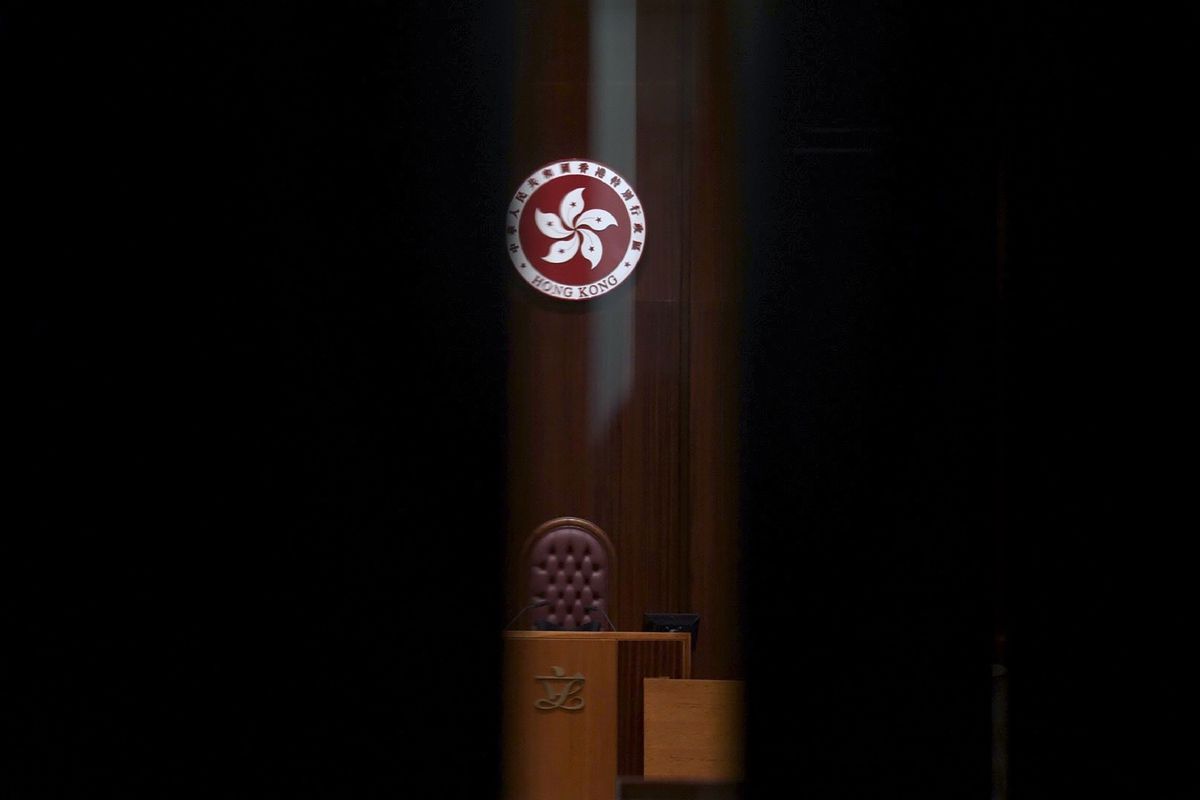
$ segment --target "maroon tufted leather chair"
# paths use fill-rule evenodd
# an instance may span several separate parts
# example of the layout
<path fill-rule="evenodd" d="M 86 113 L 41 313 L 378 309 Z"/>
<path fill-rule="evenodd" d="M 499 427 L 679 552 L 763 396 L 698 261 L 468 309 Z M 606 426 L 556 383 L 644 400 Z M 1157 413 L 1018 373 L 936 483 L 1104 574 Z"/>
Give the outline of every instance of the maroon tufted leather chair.
<path fill-rule="evenodd" d="M 602 614 L 584 611 L 589 605 L 596 605 L 612 618 L 611 591 L 614 586 L 615 556 L 611 541 L 599 527 L 586 520 L 573 517 L 561 517 L 545 522 L 536 529 L 525 545 L 520 563 L 528 576 L 526 603 L 544 599 L 550 604 L 532 611 L 532 622 L 535 627 L 571 629 L 608 628 Z"/>

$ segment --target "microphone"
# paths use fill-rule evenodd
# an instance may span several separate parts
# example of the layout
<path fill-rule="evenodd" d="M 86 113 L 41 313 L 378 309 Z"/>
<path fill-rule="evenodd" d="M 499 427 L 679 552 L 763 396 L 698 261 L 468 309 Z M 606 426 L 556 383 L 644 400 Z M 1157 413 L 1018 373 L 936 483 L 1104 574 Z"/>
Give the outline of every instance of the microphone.
<path fill-rule="evenodd" d="M 602 607 L 596 604 L 585 607 L 585 612 L 590 613 L 598 611 L 602 614 L 604 618 L 608 623 L 612 631 L 618 630 Z"/>
<path fill-rule="evenodd" d="M 530 603 L 518 612 L 509 622 L 505 627 L 504 630 L 508 630 L 524 614 L 531 609 L 543 607 L 550 604 L 550 601 L 546 599 L 541 599 Z"/>

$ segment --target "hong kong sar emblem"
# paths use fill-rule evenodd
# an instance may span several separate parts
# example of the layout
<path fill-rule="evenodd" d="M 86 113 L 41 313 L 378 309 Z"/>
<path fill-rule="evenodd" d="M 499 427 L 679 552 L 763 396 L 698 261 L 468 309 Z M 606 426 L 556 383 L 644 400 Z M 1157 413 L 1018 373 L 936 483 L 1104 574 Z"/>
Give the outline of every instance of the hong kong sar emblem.
<path fill-rule="evenodd" d="M 516 191 L 508 209 L 506 232 L 508 253 L 517 272 L 535 289 L 552 297 L 570 300 L 588 300 L 610 292 L 632 274 L 644 249 L 645 219 L 640 199 L 628 181 L 609 167 L 589 160 L 571 159 L 546 164 L 528 177 Z"/>

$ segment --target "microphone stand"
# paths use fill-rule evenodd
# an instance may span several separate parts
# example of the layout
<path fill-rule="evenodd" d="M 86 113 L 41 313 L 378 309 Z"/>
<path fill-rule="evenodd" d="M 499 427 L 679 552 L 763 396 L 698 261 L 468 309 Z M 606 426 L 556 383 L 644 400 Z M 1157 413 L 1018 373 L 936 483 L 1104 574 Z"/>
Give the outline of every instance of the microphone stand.
<path fill-rule="evenodd" d="M 602 615 L 609 625 L 612 631 L 616 631 L 616 628 L 607 614 L 601 606 L 597 605 L 592 605 L 585 608 L 585 612 L 590 613 L 597 611 Z"/>
<path fill-rule="evenodd" d="M 504 628 L 504 630 L 509 630 L 516 621 L 529 610 L 542 607 L 549 605 L 549 601 L 545 599 L 537 600 L 527 605 L 523 608 L 508 622 Z"/>

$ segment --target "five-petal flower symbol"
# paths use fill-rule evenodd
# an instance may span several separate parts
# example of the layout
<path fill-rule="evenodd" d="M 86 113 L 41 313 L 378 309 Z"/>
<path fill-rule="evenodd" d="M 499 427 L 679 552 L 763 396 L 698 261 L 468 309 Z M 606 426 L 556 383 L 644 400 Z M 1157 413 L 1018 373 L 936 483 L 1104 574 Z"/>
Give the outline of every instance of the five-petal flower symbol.
<path fill-rule="evenodd" d="M 593 270 L 599 263 L 603 254 L 602 242 L 595 232 L 618 224 L 612 214 L 602 209 L 583 210 L 583 187 L 567 192 L 560 205 L 560 216 L 535 209 L 536 224 L 543 235 L 556 240 L 542 260 L 553 263 L 565 263 L 580 253 L 590 262 Z"/>

